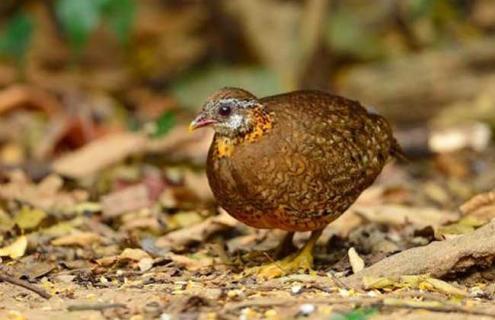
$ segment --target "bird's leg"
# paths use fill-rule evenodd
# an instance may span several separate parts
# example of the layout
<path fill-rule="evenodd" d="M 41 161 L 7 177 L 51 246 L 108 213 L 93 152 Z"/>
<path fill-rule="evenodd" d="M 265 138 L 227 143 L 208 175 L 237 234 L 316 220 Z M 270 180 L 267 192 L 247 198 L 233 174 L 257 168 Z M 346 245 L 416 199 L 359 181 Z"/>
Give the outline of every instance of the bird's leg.
<path fill-rule="evenodd" d="M 298 249 L 293 243 L 294 232 L 288 232 L 279 243 L 275 248 L 270 249 L 266 251 L 253 251 L 246 254 L 242 256 L 242 260 L 246 261 L 247 260 L 258 260 L 262 257 L 265 261 L 267 257 L 272 261 L 276 259 L 280 259 L 285 257 Z"/>
<path fill-rule="evenodd" d="M 293 273 L 299 270 L 307 271 L 312 269 L 313 265 L 313 250 L 318 239 L 322 233 L 323 229 L 312 231 L 310 238 L 299 251 L 294 254 L 290 255 L 283 259 L 257 267 L 251 268 L 245 271 L 248 274 L 252 274 L 262 278 L 274 278 Z"/>
<path fill-rule="evenodd" d="M 278 245 L 278 246 L 274 248 L 272 256 L 275 259 L 280 259 L 285 257 L 289 255 L 296 250 L 297 250 L 297 248 L 293 243 L 293 239 L 295 232 L 288 232 L 281 241 Z"/>

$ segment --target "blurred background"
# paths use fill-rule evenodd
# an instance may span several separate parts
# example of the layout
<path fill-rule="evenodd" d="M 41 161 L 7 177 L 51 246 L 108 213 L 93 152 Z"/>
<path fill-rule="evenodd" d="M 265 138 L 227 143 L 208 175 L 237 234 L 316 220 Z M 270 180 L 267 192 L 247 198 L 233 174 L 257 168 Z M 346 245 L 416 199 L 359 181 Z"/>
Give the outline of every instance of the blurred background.
<path fill-rule="evenodd" d="M 255 230 L 231 219 L 216 206 L 204 173 L 205 159 L 212 137 L 211 129 L 187 133 L 187 126 L 210 94 L 223 86 L 239 86 L 261 97 L 297 89 L 319 89 L 350 98 L 385 116 L 393 125 L 395 134 L 409 159 L 408 163 L 391 162 L 351 209 L 324 231 L 317 260 L 318 270 L 345 276 L 352 272 L 347 252 L 354 247 L 368 266 L 398 251 L 471 232 L 495 217 L 493 191 L 475 199 L 476 206 L 457 210 L 470 197 L 495 188 L 495 0 L 482 0 L 156 0 L 0 0 L 0 260 L 8 261 L 16 278 L 45 279 L 57 294 L 66 288 L 116 288 L 135 273 L 118 273 L 122 270 L 154 271 L 150 283 L 175 283 L 176 276 L 187 281 L 198 276 L 198 285 L 204 285 L 203 275 L 231 276 L 232 262 L 245 252 L 274 247 L 281 233 L 275 231 Z M 2 299 L 4 310 L 29 307 L 21 298 Z M 241 259 L 240 270 L 253 259 Z M 72 278 L 56 278 L 69 270 Z M 476 210 L 483 204 L 491 204 L 486 210 Z M 493 289 L 493 272 L 488 281 Z M 133 299 L 126 293 L 126 304 Z"/>
<path fill-rule="evenodd" d="M 385 116 L 393 124 L 399 140 L 411 160 L 406 170 L 395 166 L 385 172 L 381 181 L 390 184 L 406 183 L 419 190 L 414 201 L 400 198 L 404 202 L 454 207 L 473 194 L 493 188 L 495 181 L 493 135 L 495 122 L 495 1 L 487 0 L 361 0 L 235 0 L 182 1 L 166 0 L 2 0 L 0 6 L 0 180 L 10 184 L 28 180 L 36 183 L 55 172 L 60 180 L 55 194 L 63 183 L 69 190 L 79 186 L 86 194 L 81 198 L 99 202 L 100 196 L 117 194 L 116 198 L 102 198 L 104 215 L 118 215 L 158 203 L 161 208 L 196 208 L 201 201 L 212 201 L 202 169 L 212 135 L 206 129 L 187 135 L 185 127 L 209 95 L 222 86 L 238 86 L 262 96 L 298 89 L 321 89 L 354 99 Z M 159 232 L 176 228 L 175 222 L 147 226 Z M 129 199 L 128 187 L 144 186 L 141 197 Z M 26 175 L 22 178 L 11 176 L 18 168 Z M 28 203 L 40 206 L 38 199 L 29 199 Z"/>

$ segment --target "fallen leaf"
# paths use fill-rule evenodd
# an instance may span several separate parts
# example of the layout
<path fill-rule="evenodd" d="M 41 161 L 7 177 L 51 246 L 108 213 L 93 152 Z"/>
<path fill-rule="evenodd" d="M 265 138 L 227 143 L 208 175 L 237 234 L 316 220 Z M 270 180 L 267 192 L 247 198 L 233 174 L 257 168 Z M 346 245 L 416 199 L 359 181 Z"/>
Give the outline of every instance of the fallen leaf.
<path fill-rule="evenodd" d="M 78 203 L 86 201 L 88 197 L 87 192 L 80 190 L 75 190 L 70 192 L 62 191 L 63 180 L 59 176 L 53 175 L 49 176 L 42 180 L 39 184 L 35 184 L 27 178 L 25 174 L 21 171 L 14 171 L 10 173 L 9 182 L 0 185 L 0 199 L 11 200 L 15 200 L 20 202 L 29 204 L 34 207 L 46 211 L 67 211 Z"/>
<path fill-rule="evenodd" d="M 106 267 L 112 266 L 113 265 L 118 261 L 119 257 L 117 256 L 110 256 L 108 257 L 104 257 L 96 260 L 96 263 L 101 266 Z"/>
<path fill-rule="evenodd" d="M 128 259 L 134 261 L 139 261 L 145 258 L 147 258 L 151 259 L 150 255 L 148 253 L 141 249 L 133 248 L 127 248 L 123 250 L 123 252 L 119 255 L 119 259 Z"/>
<path fill-rule="evenodd" d="M 115 217 L 124 213 L 138 210 L 144 208 L 148 207 L 151 203 L 147 187 L 143 184 L 139 184 L 137 185 L 128 187 L 122 190 L 111 193 L 103 197 L 101 199 L 103 215 L 108 218 L 111 217 Z"/>
<path fill-rule="evenodd" d="M 82 217 L 77 217 L 69 221 L 64 221 L 56 224 L 47 228 L 40 230 L 39 233 L 49 236 L 53 238 L 55 237 L 59 237 L 75 232 L 75 228 L 82 225 L 85 221 Z"/>
<path fill-rule="evenodd" d="M 400 205 L 378 205 L 374 206 L 354 206 L 350 208 L 366 219 L 370 221 L 396 226 L 402 226 L 407 224 L 411 224 L 419 228 L 422 228 L 428 226 L 441 226 L 447 222 L 457 220 L 458 216 L 456 213 L 431 207 L 412 207 Z"/>
<path fill-rule="evenodd" d="M 354 247 L 352 247 L 348 250 L 348 254 L 349 260 L 354 274 L 364 269 L 365 265 L 365 264 L 362 258 L 359 256 Z"/>
<path fill-rule="evenodd" d="M 199 270 L 205 267 L 211 266 L 215 263 L 213 258 L 204 256 L 193 258 L 184 255 L 180 255 L 172 253 L 168 253 L 165 257 L 171 260 L 176 263 L 179 267 L 183 267 L 190 271 L 194 271 Z"/>
<path fill-rule="evenodd" d="M 75 246 L 86 247 L 101 241 L 101 237 L 97 234 L 92 232 L 79 232 L 60 237 L 51 241 L 52 245 L 57 246 Z"/>
<path fill-rule="evenodd" d="M 377 277 L 363 277 L 363 285 L 365 289 L 395 289 L 410 288 L 440 292 L 448 295 L 457 296 L 466 296 L 467 292 L 446 282 L 432 277 L 428 275 L 405 275 L 397 278 Z"/>
<path fill-rule="evenodd" d="M 462 204 L 459 209 L 464 216 L 470 216 L 475 217 L 482 221 L 487 222 L 495 218 L 495 190 L 488 192 L 479 194 L 473 197 L 469 200 Z"/>
<path fill-rule="evenodd" d="M 200 223 L 186 228 L 171 232 L 161 237 L 156 240 L 156 246 L 163 248 L 175 248 L 188 245 L 195 242 L 200 242 L 205 240 L 213 234 L 220 231 L 233 228 L 238 222 L 224 211 L 219 215 L 211 217 Z"/>
<path fill-rule="evenodd" d="M 5 211 L 0 208 L 0 230 L 9 230 L 14 227 L 15 224 L 13 220 Z"/>
<path fill-rule="evenodd" d="M 196 224 L 201 223 L 204 219 L 200 214 L 199 212 L 195 211 L 181 211 L 179 212 L 178 212 L 172 216 L 170 218 L 167 222 L 170 226 L 170 228 L 177 229 L 186 228 Z"/>
<path fill-rule="evenodd" d="M 144 258 L 140 260 L 139 259 L 138 266 L 140 271 L 143 272 L 147 271 L 151 269 L 153 265 L 153 259 L 151 258 Z"/>
<path fill-rule="evenodd" d="M 15 215 L 14 222 L 23 230 L 36 228 L 46 217 L 47 215 L 45 211 L 38 209 L 33 209 L 25 206 Z"/>
<path fill-rule="evenodd" d="M 459 288 L 455 287 L 444 281 L 437 279 L 429 277 L 423 281 L 428 284 L 432 287 L 434 291 L 438 291 L 449 295 L 458 296 L 466 296 L 467 292 L 466 291 Z M 420 289 L 422 288 L 421 284 L 419 285 Z"/>
<path fill-rule="evenodd" d="M 380 277 L 366 276 L 362 278 L 364 288 L 368 290 L 373 289 L 383 289 L 388 287 L 392 287 L 394 285 L 394 281 L 392 279 L 385 277 Z"/>
<path fill-rule="evenodd" d="M 100 203 L 94 202 L 84 201 L 86 202 L 79 203 L 74 206 L 71 211 L 72 211 L 79 214 L 91 212 L 91 213 L 95 212 L 99 212 L 102 211 L 102 206 Z"/>
<path fill-rule="evenodd" d="M 28 279 L 32 281 L 45 275 L 49 273 L 56 268 L 56 263 L 52 262 L 48 262 L 38 261 L 35 259 L 31 259 L 27 261 L 21 261 L 23 262 L 19 268 L 15 271 Z M 28 259 L 34 257 L 32 255 L 28 257 Z"/>
<path fill-rule="evenodd" d="M 35 87 L 24 85 L 13 85 L 0 91 L 0 114 L 3 114 L 16 108 L 26 106 L 43 111 L 50 116 L 63 109 L 63 108 L 55 97 L 47 92 Z"/>
<path fill-rule="evenodd" d="M 454 223 L 439 227 L 434 229 L 435 239 L 442 240 L 469 233 L 473 232 L 477 228 L 485 224 L 488 221 L 481 220 L 474 216 L 466 216 Z"/>
<path fill-rule="evenodd" d="M 28 242 L 26 236 L 22 236 L 18 237 L 13 243 L 5 247 L 1 248 L 0 249 L 0 257 L 4 257 L 7 256 L 13 259 L 16 259 L 22 257 L 25 253 L 27 248 Z"/>
<path fill-rule="evenodd" d="M 121 132 L 108 135 L 96 140 L 73 152 L 65 155 L 57 159 L 53 164 L 53 168 L 58 174 L 77 179 L 88 177 L 111 165 L 116 163 L 124 159 L 129 155 L 138 153 L 143 149 L 146 144 L 146 137 L 140 134 L 125 132 Z"/>

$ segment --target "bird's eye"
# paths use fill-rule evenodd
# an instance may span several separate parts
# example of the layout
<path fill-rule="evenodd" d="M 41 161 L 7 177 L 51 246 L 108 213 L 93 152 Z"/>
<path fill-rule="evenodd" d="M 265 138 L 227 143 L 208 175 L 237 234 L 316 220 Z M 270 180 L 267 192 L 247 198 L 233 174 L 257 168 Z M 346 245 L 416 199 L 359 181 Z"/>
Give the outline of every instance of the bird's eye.
<path fill-rule="evenodd" d="M 230 106 L 226 105 L 221 105 L 219 108 L 218 113 L 222 116 L 227 116 L 231 114 L 231 110 L 232 111 Z"/>

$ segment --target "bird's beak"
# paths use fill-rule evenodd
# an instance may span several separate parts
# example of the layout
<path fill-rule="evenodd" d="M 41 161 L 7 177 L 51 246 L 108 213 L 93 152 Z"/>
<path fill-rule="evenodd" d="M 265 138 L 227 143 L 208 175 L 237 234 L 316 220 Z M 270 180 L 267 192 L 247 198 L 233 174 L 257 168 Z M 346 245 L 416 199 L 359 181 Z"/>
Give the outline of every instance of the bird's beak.
<path fill-rule="evenodd" d="M 189 132 L 191 132 L 195 130 L 196 129 L 207 126 L 213 124 L 217 122 L 216 120 L 210 119 L 205 118 L 203 114 L 200 113 L 190 124 L 189 127 Z"/>

